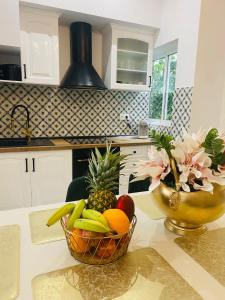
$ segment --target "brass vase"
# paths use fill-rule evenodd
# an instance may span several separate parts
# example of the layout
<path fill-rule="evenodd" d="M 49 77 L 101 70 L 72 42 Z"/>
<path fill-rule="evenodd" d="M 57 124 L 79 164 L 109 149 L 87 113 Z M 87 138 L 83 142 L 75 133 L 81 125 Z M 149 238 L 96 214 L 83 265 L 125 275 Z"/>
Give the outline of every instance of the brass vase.
<path fill-rule="evenodd" d="M 204 233 L 208 228 L 204 225 L 217 219 L 222 216 L 225 212 L 225 187 L 217 184 L 213 184 L 214 188 L 213 193 L 202 191 L 190 192 L 186 192 L 180 191 L 178 192 L 174 189 L 169 187 L 162 183 L 152 192 L 154 201 L 157 205 L 167 217 L 165 221 L 165 227 L 172 232 L 182 236 L 192 234 L 200 234 Z"/>

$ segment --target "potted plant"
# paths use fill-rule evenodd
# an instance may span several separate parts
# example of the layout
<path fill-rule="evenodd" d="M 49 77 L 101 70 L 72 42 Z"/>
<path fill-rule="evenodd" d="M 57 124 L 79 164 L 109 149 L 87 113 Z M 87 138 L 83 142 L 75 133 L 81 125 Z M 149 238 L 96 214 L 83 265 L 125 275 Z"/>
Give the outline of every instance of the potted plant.
<path fill-rule="evenodd" d="M 148 152 L 149 161 L 142 161 L 138 163 L 136 170 L 137 179 L 144 179 L 148 176 L 151 180 L 149 190 L 153 195 L 154 201 L 167 217 L 165 221 L 165 227 L 171 231 L 180 235 L 186 235 L 190 233 L 198 234 L 203 233 L 206 229 L 205 224 L 215 220 L 224 214 L 225 210 L 225 136 L 214 128 L 207 131 L 201 131 L 191 134 L 185 133 L 182 139 L 175 140 L 169 135 L 152 131 L 150 133 L 152 144 Z"/>

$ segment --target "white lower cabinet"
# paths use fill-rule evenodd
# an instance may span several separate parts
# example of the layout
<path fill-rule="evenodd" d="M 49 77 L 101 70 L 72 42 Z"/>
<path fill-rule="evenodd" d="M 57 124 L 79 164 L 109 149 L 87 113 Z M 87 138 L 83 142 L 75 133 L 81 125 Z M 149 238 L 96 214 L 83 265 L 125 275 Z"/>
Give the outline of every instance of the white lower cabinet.
<path fill-rule="evenodd" d="M 65 201 L 66 194 L 69 183 L 72 181 L 72 154 L 71 150 L 64 150 L 62 151 L 49 151 L 33 152 L 30 158 L 31 162 L 32 174 L 31 179 L 32 202 L 32 206 L 36 206 L 39 205 Z"/>
<path fill-rule="evenodd" d="M 0 199 L 0 209 L 11 209 L 15 208 L 33 206 L 64 201 L 65 199 L 68 186 L 72 179 L 72 150 L 59 150 L 57 151 L 47 151 L 11 153 L 4 153 L 0 154 L 0 188 L 1 194 Z"/>
<path fill-rule="evenodd" d="M 123 154 L 128 155 L 127 159 L 126 160 L 125 168 L 121 170 L 120 179 L 119 184 L 120 182 L 119 190 L 119 194 L 126 194 L 128 193 L 129 179 L 131 174 L 133 174 L 135 168 L 138 161 L 143 160 L 148 160 L 148 150 L 149 146 L 147 145 L 137 145 L 135 146 L 124 146 L 120 147 L 120 153 Z"/>
<path fill-rule="evenodd" d="M 28 159 L 25 153 L 1 153 L 0 156 L 0 209 L 10 209 L 24 207 L 29 206 L 31 202 L 30 175 L 28 171 Z"/>

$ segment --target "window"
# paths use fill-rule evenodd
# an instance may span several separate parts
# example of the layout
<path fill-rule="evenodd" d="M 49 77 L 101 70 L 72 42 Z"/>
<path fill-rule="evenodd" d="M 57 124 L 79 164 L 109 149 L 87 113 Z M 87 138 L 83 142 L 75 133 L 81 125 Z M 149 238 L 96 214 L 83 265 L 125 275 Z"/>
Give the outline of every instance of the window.
<path fill-rule="evenodd" d="M 164 46 L 162 46 L 155 50 L 153 65 L 152 76 L 152 87 L 150 95 L 149 109 L 150 113 L 150 119 L 155 123 L 163 121 L 170 121 L 172 116 L 173 95 L 175 88 L 176 73 L 177 55 L 177 41 L 176 44 L 176 50 L 173 42 L 172 48 L 170 43 Z"/>

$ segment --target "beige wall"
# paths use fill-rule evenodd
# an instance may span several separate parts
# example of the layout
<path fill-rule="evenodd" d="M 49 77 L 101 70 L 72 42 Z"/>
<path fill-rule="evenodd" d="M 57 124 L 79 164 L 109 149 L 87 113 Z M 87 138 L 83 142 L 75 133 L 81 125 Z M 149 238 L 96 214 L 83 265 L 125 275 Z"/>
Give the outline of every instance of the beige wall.
<path fill-rule="evenodd" d="M 155 47 L 157 47 L 174 40 L 178 38 L 178 54 L 177 67 L 176 84 L 176 88 L 187 87 L 192 87 L 194 84 L 194 77 L 195 71 L 197 50 L 198 40 L 199 22 L 200 16 L 201 0 L 164 0 L 162 6 L 160 28 L 159 34 L 157 38 Z"/>
<path fill-rule="evenodd" d="M 197 58 L 195 77 L 193 96 L 192 112 L 191 117 L 191 128 L 193 132 L 200 127 L 207 128 L 213 126 L 219 128 L 225 129 L 225 0 L 202 0 L 199 35 L 198 43 Z"/>

